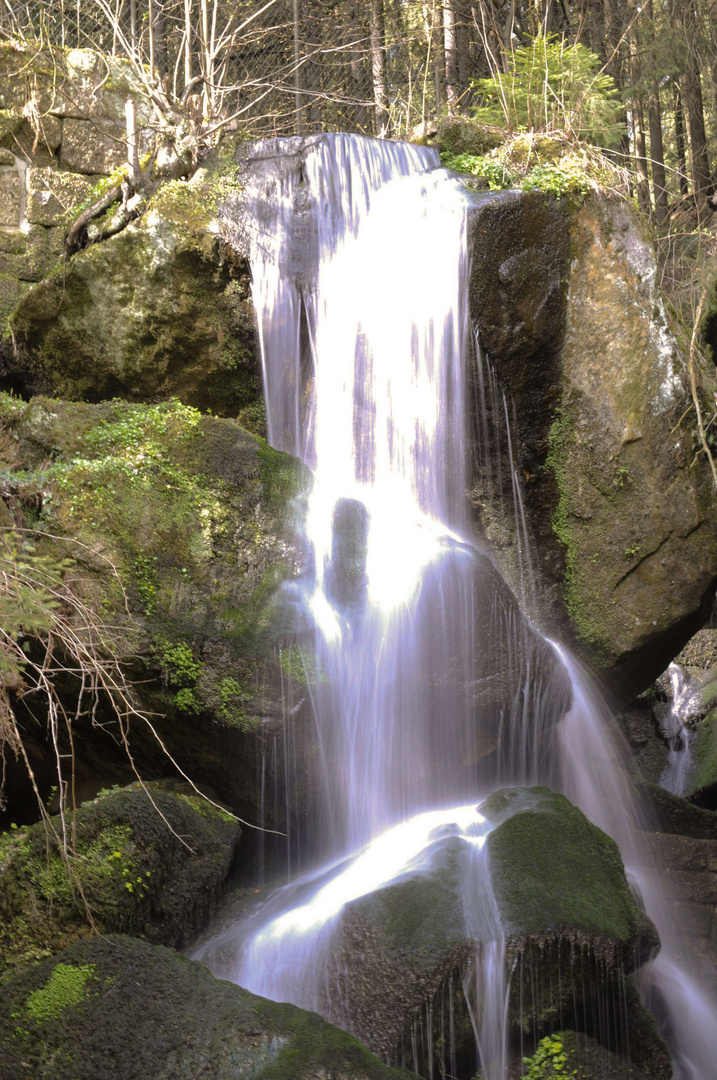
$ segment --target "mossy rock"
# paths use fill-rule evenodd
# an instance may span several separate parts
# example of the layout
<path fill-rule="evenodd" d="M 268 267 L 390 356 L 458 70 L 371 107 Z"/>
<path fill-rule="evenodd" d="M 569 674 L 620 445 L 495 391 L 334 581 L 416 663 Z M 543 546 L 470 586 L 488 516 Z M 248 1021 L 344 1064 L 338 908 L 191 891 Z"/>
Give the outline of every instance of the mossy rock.
<path fill-rule="evenodd" d="M 385 1066 L 353 1037 L 328 1024 L 315 1014 L 260 998 L 230 983 L 214 979 L 206 968 L 162 947 L 119 935 L 80 941 L 49 962 L 45 961 L 16 977 L 0 991 L 0 1054 L 3 1080 L 52 1076 L 60 1080 L 167 1080 L 204 1074 L 227 1080 L 408 1080 L 413 1074 Z"/>
<path fill-rule="evenodd" d="M 713 840 L 717 839 L 717 813 L 695 805 L 687 799 L 673 794 L 655 784 L 646 784 L 643 788 L 650 830 L 670 835 L 686 836 L 698 839 Z"/>
<path fill-rule="evenodd" d="M 627 202 L 616 198 L 588 196 L 578 205 L 533 192 L 502 194 L 477 202 L 469 217 L 473 248 L 470 301 L 484 353 L 515 400 L 519 465 L 525 480 L 523 504 L 541 575 L 540 622 L 551 635 L 572 645 L 621 703 L 630 702 L 656 678 L 709 615 L 717 579 L 717 522 L 711 473 L 696 432 L 684 349 L 678 348 L 658 286 L 652 235 Z M 491 477 L 477 477 L 475 499 L 485 534 L 497 541 L 499 559 L 514 578 L 515 547 L 497 509 L 510 491 L 483 491 Z M 716 387 L 715 373 L 697 357 L 697 378 L 708 403 Z"/>
<path fill-rule="evenodd" d="M 438 123 L 435 131 L 428 139 L 429 144 L 452 154 L 470 154 L 477 155 L 484 154 L 502 144 L 506 134 L 491 126 L 481 124 L 464 117 L 454 116 L 442 118 Z"/>
<path fill-rule="evenodd" d="M 527 789 L 501 789 L 490 796 L 481 810 L 491 822 L 500 822 L 487 839 L 493 884 L 506 935 L 522 941 L 536 935 L 546 937 L 552 934 L 579 942 L 588 941 L 592 950 L 615 949 L 620 956 L 627 957 L 635 947 L 643 921 L 626 880 L 620 852 L 614 841 L 590 822 L 581 811 L 560 794 L 543 787 Z"/>
<path fill-rule="evenodd" d="M 521 1067 L 516 1066 L 509 1071 L 510 1080 L 523 1076 L 527 1067 L 529 1076 L 549 1080 L 554 1077 L 568 1077 L 574 1080 L 591 1080 L 598 1077 L 602 1080 L 653 1080 L 657 1077 L 668 1078 L 671 1074 L 669 1059 L 665 1062 L 663 1049 L 660 1063 L 651 1062 L 639 1063 L 647 1066 L 645 1073 L 638 1065 L 638 1060 L 627 1056 L 622 1057 L 582 1032 L 560 1031 L 542 1039 L 533 1052 L 521 1062 Z"/>
<path fill-rule="evenodd" d="M 713 811 L 717 808 L 717 710 L 712 710 L 696 727 L 692 738 L 693 768 L 688 777 L 685 795 L 700 806 Z"/>
<path fill-rule="evenodd" d="M 234 817 L 196 794 L 189 786 L 175 783 L 112 790 L 70 812 L 26 828 L 12 829 L 0 836 L 0 976 L 63 947 L 90 932 L 90 924 L 101 933 L 130 932 L 167 945 L 179 945 L 207 921 L 234 858 L 241 831 Z M 63 833 L 68 853 L 63 856 Z"/>
<path fill-rule="evenodd" d="M 114 625 L 115 646 L 131 677 L 141 683 L 141 706 L 155 715 L 154 728 L 186 773 L 219 791 L 223 799 L 254 814 L 256 736 L 267 720 L 282 723 L 282 671 L 277 650 L 293 641 L 296 614 L 284 584 L 301 572 L 301 554 L 295 543 L 295 515 L 308 485 L 308 473 L 295 459 L 274 450 L 233 421 L 209 417 L 176 402 L 147 406 L 117 401 L 94 405 L 37 398 L 28 403 L 0 394 L 0 467 L 3 471 L 4 508 L 10 524 L 37 528 L 37 552 L 73 560 L 65 580 Z M 132 779 L 120 744 L 101 728 L 79 719 L 78 753 L 105 776 L 103 762 L 114 763 L 117 781 Z M 167 760 L 149 726 L 136 723 L 132 740 L 144 776 L 166 776 Z M 34 722 L 18 703 L 24 729 L 31 734 Z"/>
<path fill-rule="evenodd" d="M 639 910 L 627 883 L 617 845 L 565 798 L 547 788 L 512 788 L 495 791 L 479 808 L 492 826 L 482 853 L 460 836 L 440 834 L 402 878 L 345 906 L 331 951 L 330 996 L 321 1008 L 387 1059 L 399 1061 L 410 1052 L 412 1025 L 419 1010 L 432 1017 L 434 1044 L 439 1046 L 441 1025 L 451 1021 L 458 1055 L 467 1062 L 474 1051 L 474 1036 L 462 989 L 477 955 L 502 933 L 506 940 L 506 971 L 512 971 L 509 1021 L 513 1029 L 550 1031 L 562 1015 L 584 1023 L 597 993 L 605 993 L 605 1007 L 619 1015 L 623 1002 L 622 975 L 647 956 L 657 942 L 656 933 Z M 486 859 L 500 918 L 488 916 L 492 903 L 484 889 L 477 860 Z M 471 878 L 471 867 L 478 869 L 479 877 Z"/>
<path fill-rule="evenodd" d="M 8 383 L 26 395 L 37 393 L 95 402 L 116 396 L 133 401 L 159 401 L 178 396 L 184 403 L 225 416 L 239 417 L 261 434 L 264 422 L 260 374 L 247 263 L 219 239 L 211 224 L 236 172 L 230 150 L 216 153 L 191 181 L 170 181 L 161 187 L 141 217 L 116 236 L 85 249 L 34 288 L 16 307 L 10 323 L 15 345 L 6 358 Z M 97 194 L 93 190 L 87 196 L 88 205 Z"/>

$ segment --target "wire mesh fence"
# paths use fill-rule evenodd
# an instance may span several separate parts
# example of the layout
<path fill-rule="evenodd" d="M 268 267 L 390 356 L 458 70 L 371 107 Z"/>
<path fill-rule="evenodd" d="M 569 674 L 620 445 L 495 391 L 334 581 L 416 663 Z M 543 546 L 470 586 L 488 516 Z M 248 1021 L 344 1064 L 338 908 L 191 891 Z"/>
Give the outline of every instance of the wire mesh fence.
<path fill-rule="evenodd" d="M 281 135 L 337 130 L 400 136 L 450 102 L 450 65 L 445 60 L 444 0 L 0 0 L 0 35 L 67 49 L 90 48 L 143 65 L 175 100 L 195 94 L 206 114 L 233 116 L 250 135 Z M 453 0 L 456 81 L 464 107 L 470 98 L 470 77 L 482 74 L 485 66 L 485 34 L 481 34 L 476 5 L 466 0 Z"/>

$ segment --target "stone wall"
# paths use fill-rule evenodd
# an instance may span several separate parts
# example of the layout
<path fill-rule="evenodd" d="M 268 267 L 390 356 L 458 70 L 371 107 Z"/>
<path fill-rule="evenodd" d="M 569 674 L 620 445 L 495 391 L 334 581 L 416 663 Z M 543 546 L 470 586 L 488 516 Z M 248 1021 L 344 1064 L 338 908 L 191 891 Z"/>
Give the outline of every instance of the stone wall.
<path fill-rule="evenodd" d="M 1 43 L 0 48 L 0 270 L 0 337 L 6 336 L 8 316 L 31 284 L 45 278 L 59 258 L 68 226 L 98 184 L 125 160 L 125 101 L 136 100 L 141 140 L 147 143 L 147 116 L 131 65 L 126 61 L 109 58 L 90 50 L 43 50 L 14 43 Z"/>

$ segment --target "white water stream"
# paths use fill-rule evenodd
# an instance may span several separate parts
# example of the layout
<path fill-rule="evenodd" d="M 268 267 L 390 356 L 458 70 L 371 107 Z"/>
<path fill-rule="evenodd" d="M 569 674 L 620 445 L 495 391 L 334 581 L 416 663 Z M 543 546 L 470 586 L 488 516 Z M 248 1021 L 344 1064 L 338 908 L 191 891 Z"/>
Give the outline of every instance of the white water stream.
<path fill-rule="evenodd" d="M 271 444 L 301 456 L 315 473 L 305 529 L 314 569 L 305 586 L 305 602 L 316 629 L 314 649 L 320 678 L 312 697 L 324 790 L 322 829 L 328 862 L 279 891 L 255 919 L 210 941 L 199 954 L 205 959 L 234 950 L 230 975 L 253 992 L 316 1009 L 325 998 L 332 929 L 344 906 L 419 867 L 439 828 L 449 826 L 473 852 L 463 898 L 467 937 L 482 943 L 465 987 L 485 1080 L 503 1080 L 506 1069 L 506 988 L 502 934 L 483 848 L 487 827 L 479 812 L 480 797 L 502 783 L 554 782 L 618 841 L 631 868 L 639 863 L 631 797 L 599 716 L 573 663 L 561 649 L 557 678 L 540 656 L 551 652 L 492 582 L 496 570 L 466 539 L 466 364 L 471 337 L 467 312 L 466 197 L 430 150 L 345 135 L 256 144 L 247 179 L 254 203 L 251 255 Z M 671 1002 L 674 1029 L 685 1027 L 691 1051 L 677 1048 L 681 1080 L 710 1080 L 717 1055 L 717 1018 L 711 1036 L 695 1029 L 680 1002 L 687 1000 L 693 1015 L 712 1008 L 679 970 L 680 993 L 669 986 L 678 960 L 664 947 L 652 981 Z M 491 678 L 476 674 L 476 658 L 498 650 L 504 686 L 500 705 L 482 706 L 480 695 Z M 565 707 L 564 672 L 572 685 L 573 707 L 562 723 L 562 771 L 558 777 L 543 732 Z M 640 886 L 660 932 L 655 876 L 639 868 Z M 482 758 L 497 747 L 492 778 L 480 780 Z M 533 588 L 529 567 L 520 578 L 526 594 Z M 606 761 L 597 777 L 595 753 Z"/>

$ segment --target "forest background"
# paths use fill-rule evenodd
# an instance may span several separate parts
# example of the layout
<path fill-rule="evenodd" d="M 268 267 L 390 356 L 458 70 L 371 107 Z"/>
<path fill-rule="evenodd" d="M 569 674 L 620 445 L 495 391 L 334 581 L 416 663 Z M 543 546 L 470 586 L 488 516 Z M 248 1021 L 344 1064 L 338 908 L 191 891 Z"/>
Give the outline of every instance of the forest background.
<path fill-rule="evenodd" d="M 613 157 L 630 168 L 640 208 L 662 226 L 682 199 L 694 200 L 701 221 L 711 215 L 717 159 L 717 0 L 482 0 L 74 0 L 0 0 L 0 36 L 70 48 L 88 47 L 132 59 L 159 113 L 193 119 L 206 141 L 227 125 L 257 137 L 340 130 L 399 138 L 425 133 L 440 115 L 480 116 L 488 100 L 485 80 L 504 79 L 492 100 L 500 109 L 482 117 L 510 130 L 563 128 L 571 122 L 561 98 L 561 68 L 588 67 L 591 78 L 581 81 L 586 97 L 610 96 L 611 79 L 617 111 L 612 127 L 597 132 Z M 533 84 L 534 99 L 544 98 L 544 108 L 524 116 L 512 106 L 508 85 L 514 80 L 516 51 L 549 77 Z M 590 66 L 587 51 L 598 59 Z"/>

